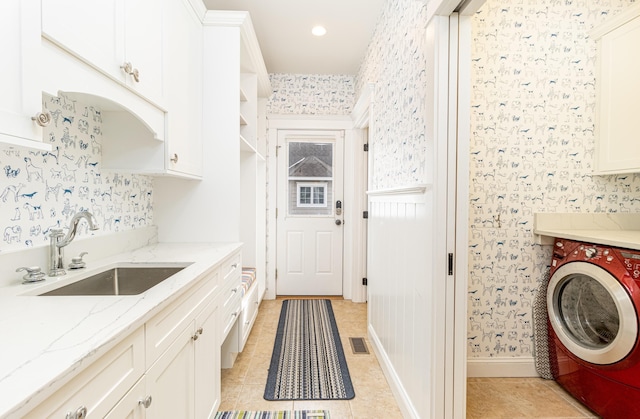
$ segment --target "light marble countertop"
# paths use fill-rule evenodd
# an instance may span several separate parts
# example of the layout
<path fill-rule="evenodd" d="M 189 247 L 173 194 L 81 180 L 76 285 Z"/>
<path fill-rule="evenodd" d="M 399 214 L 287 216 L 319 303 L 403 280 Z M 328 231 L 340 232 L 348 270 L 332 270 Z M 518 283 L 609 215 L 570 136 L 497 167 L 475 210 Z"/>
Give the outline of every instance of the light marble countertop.
<path fill-rule="evenodd" d="M 553 244 L 553 238 L 561 238 L 582 241 L 590 243 L 608 245 L 623 248 L 640 250 L 640 214 L 632 213 L 535 213 L 534 217 L 534 233 L 540 237 L 540 244 Z"/>
<path fill-rule="evenodd" d="M 86 269 L 56 278 L 49 278 L 41 283 L 25 285 L 18 283 L 0 288 L 0 389 L 0 418 L 18 418 L 47 398 L 85 367 L 105 353 L 122 339 L 142 325 L 168 303 L 178 297 L 195 281 L 205 275 L 210 268 L 241 247 L 241 243 L 193 244 L 167 244 L 159 243 L 91 262 Z M 48 297 L 34 295 L 60 286 L 117 263 L 191 263 L 188 267 L 140 295 L 126 296 L 62 296 Z"/>

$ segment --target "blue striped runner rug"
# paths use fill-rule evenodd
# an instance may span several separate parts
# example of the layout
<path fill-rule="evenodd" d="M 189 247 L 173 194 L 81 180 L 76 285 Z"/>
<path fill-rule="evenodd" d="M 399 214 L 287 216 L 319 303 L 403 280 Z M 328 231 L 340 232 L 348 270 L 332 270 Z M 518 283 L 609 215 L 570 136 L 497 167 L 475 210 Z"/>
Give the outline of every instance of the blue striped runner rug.
<path fill-rule="evenodd" d="M 277 332 L 264 395 L 265 400 L 337 400 L 352 399 L 355 395 L 330 300 L 292 300 L 283 301 Z"/>
<path fill-rule="evenodd" d="M 218 412 L 214 418 L 215 419 L 330 419 L 329 411 L 323 410 L 300 410 L 296 411 L 228 411 Z"/>

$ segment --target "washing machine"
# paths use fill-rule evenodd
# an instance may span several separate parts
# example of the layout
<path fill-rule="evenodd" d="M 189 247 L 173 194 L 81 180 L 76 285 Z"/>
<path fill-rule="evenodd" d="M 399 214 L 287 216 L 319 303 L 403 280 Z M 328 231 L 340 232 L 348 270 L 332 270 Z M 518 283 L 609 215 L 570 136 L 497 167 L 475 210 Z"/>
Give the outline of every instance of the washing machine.
<path fill-rule="evenodd" d="M 640 251 L 556 238 L 552 257 L 547 296 L 549 353 L 552 373 L 555 379 L 562 387 L 603 418 L 640 418 L 640 348 L 638 334 L 639 330 L 640 294 Z"/>

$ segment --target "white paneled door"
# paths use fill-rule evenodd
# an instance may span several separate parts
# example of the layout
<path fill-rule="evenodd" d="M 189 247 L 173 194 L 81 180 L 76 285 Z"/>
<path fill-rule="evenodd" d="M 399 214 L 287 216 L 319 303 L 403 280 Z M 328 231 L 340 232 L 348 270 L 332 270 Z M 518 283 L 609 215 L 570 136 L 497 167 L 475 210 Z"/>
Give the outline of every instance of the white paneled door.
<path fill-rule="evenodd" d="M 343 145 L 344 132 L 340 131 L 319 131 L 279 130 L 278 134 L 277 243 L 277 274 L 276 281 L 277 295 L 342 295 L 343 235 Z"/>

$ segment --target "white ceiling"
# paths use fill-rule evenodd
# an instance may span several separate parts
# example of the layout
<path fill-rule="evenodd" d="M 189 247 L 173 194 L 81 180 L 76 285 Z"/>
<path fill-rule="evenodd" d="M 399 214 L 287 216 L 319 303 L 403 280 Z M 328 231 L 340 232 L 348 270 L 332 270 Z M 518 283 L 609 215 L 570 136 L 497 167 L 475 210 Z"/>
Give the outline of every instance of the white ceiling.
<path fill-rule="evenodd" d="M 381 12 L 385 0 L 204 0 L 206 7 L 213 10 L 240 10 L 249 11 L 267 69 L 269 73 L 313 74 L 337 74 L 356 75 Z M 311 35 L 312 27 L 319 24 L 326 26 L 327 34 L 321 38 Z"/>

